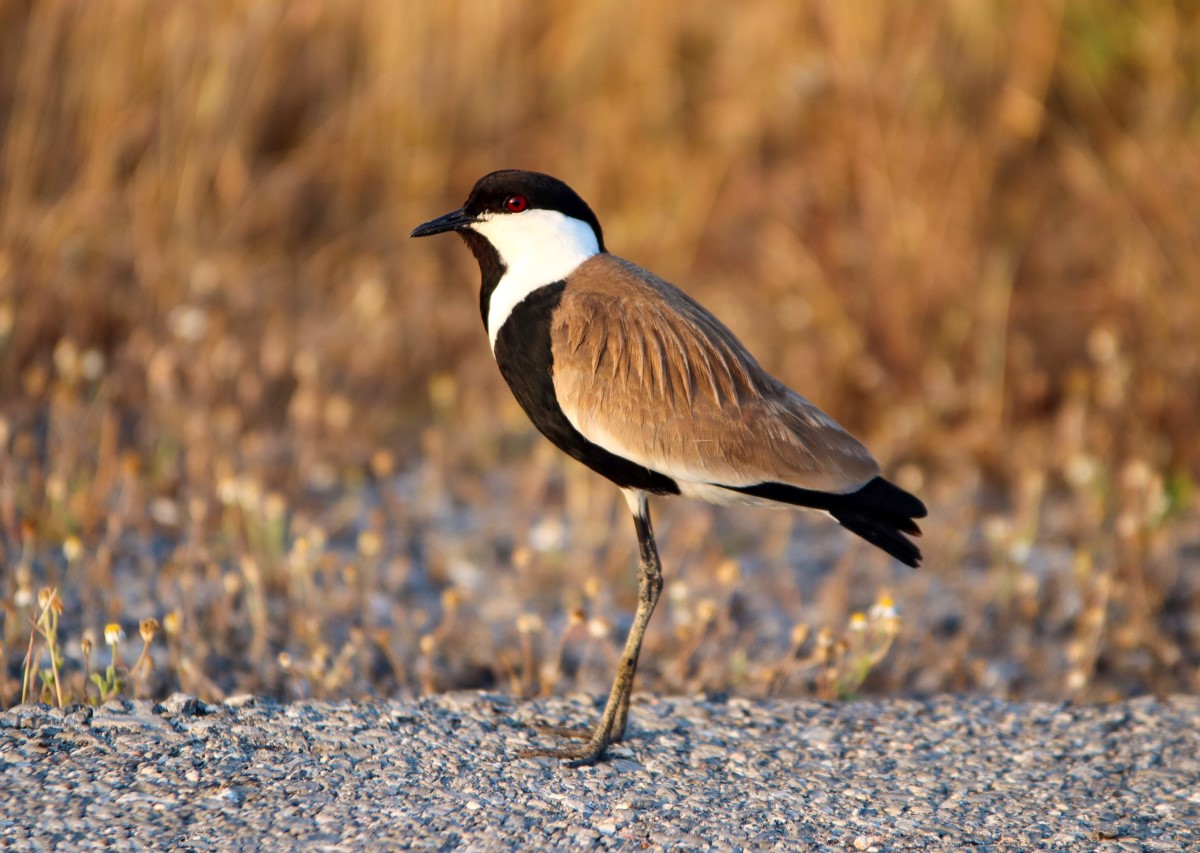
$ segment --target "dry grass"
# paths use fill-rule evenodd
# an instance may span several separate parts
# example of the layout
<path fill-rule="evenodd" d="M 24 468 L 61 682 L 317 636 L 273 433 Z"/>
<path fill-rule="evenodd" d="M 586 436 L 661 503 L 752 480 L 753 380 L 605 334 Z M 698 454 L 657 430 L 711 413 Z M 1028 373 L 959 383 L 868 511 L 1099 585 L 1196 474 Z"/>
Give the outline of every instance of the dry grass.
<path fill-rule="evenodd" d="M 125 691 L 357 696 L 494 684 L 522 692 L 604 687 L 634 598 L 634 535 L 611 486 L 562 458 L 530 429 L 492 366 L 478 317 L 473 263 L 456 241 L 409 242 L 410 227 L 459 203 L 478 174 L 512 165 L 560 174 L 594 204 L 614 249 L 681 283 L 729 322 L 768 367 L 866 439 L 896 478 L 929 500 L 925 568 L 911 574 L 821 523 L 791 515 L 656 503 L 669 587 L 648 641 L 642 688 L 834 695 L 854 691 L 982 690 L 1006 695 L 1085 698 L 1200 688 L 1200 437 L 1200 7 L 1069 2 L 576 4 L 328 2 L 0 2 L 0 561 L 0 707 L 40 684 L 46 698 L 97 699 L 106 666 Z M 101 654 L 103 625 L 158 619 L 134 673 Z M 855 620 L 888 587 L 899 611 Z"/>

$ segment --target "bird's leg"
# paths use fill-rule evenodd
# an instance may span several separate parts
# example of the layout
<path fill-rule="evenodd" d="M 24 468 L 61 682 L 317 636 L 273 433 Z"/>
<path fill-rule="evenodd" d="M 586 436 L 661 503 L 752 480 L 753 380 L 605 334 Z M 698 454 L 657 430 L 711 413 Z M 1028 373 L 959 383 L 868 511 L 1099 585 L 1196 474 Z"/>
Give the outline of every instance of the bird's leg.
<path fill-rule="evenodd" d="M 647 626 L 661 593 L 663 582 L 661 566 L 653 534 L 645 494 L 640 492 L 626 492 L 633 514 L 639 542 L 640 553 L 638 602 L 634 617 L 602 717 L 586 742 L 580 745 L 553 749 L 535 749 L 522 752 L 522 757 L 551 756 L 566 760 L 571 766 L 590 765 L 600 759 L 610 743 L 621 739 L 626 728 L 631 694 L 641 646 Z"/>
<path fill-rule="evenodd" d="M 630 657 L 630 668 L 627 688 L 621 695 L 611 731 L 611 741 L 619 741 L 623 739 L 627 723 L 633 684 L 643 637 L 651 615 L 659 598 L 663 585 L 662 569 L 644 495 L 640 503 L 641 513 L 635 511 L 634 519 L 639 541 L 640 560 L 639 567 L 639 601 L 634 623 L 631 630 L 622 659 L 623 664 L 626 657 Z M 638 618 L 645 607 L 645 618 L 639 623 Z M 633 635 L 637 629 L 636 643 Z"/>

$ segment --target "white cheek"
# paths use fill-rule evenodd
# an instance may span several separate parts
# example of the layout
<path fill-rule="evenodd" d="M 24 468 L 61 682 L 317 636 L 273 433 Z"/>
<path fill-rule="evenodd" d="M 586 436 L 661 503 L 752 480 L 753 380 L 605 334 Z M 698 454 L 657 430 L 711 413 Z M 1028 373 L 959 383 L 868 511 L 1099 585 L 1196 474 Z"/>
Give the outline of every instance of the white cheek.
<path fill-rule="evenodd" d="M 491 297 L 488 320 L 488 330 L 493 350 L 499 329 L 515 307 L 533 291 L 564 279 L 582 263 L 599 252 L 599 244 L 590 224 L 555 211 L 535 209 L 518 214 L 495 214 L 474 224 L 471 229 L 488 239 L 504 263 L 506 271 Z"/>

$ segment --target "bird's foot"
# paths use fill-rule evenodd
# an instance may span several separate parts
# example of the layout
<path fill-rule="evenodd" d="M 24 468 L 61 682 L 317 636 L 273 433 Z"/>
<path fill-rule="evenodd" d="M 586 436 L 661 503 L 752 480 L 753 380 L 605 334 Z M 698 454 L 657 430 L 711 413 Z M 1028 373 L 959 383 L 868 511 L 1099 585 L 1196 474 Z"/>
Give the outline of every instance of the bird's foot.
<path fill-rule="evenodd" d="M 517 755 L 522 758 L 539 757 L 553 757 L 562 760 L 570 767 L 593 765 L 603 757 L 609 745 L 620 740 L 623 733 L 614 734 L 612 719 L 602 719 L 594 729 L 537 724 L 530 725 L 537 731 L 557 737 L 585 742 L 553 748 L 533 748 L 520 751 Z"/>
<path fill-rule="evenodd" d="M 606 735 L 596 732 L 589 736 L 587 742 L 556 748 L 533 748 L 520 751 L 517 755 L 521 758 L 544 757 L 552 757 L 560 760 L 570 767 L 589 766 L 594 764 L 604 756 L 610 741 Z"/>
<path fill-rule="evenodd" d="M 537 723 L 528 725 L 540 733 L 554 737 L 573 740 L 590 740 L 595 732 L 595 728 L 550 725 Z M 610 740 L 614 742 L 620 738 L 614 737 Z"/>

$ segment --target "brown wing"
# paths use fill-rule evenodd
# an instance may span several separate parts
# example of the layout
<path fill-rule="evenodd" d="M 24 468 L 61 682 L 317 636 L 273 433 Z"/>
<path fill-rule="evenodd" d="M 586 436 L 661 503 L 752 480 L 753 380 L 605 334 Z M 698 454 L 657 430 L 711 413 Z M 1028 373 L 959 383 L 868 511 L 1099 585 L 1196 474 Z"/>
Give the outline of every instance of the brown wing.
<path fill-rule="evenodd" d="M 589 440 L 680 483 L 743 486 L 775 482 L 821 491 L 850 492 L 872 479 L 880 470 L 866 448 L 815 406 L 764 372 L 728 329 L 683 292 L 633 264 L 604 253 L 588 260 L 570 276 L 551 328 L 555 392 L 566 417 Z"/>

